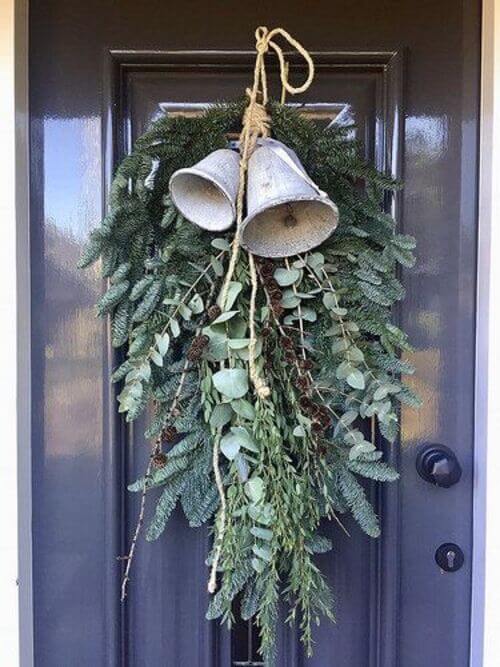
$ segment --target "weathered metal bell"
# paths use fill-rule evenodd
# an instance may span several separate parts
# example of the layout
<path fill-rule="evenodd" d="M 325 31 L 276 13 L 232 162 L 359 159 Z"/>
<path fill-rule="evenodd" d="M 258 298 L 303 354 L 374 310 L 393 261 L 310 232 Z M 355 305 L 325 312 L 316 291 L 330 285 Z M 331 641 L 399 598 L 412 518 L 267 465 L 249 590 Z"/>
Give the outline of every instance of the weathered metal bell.
<path fill-rule="evenodd" d="M 180 169 L 173 174 L 169 182 L 170 195 L 175 205 L 186 219 L 199 226 L 210 231 L 220 231 L 228 229 L 234 221 L 236 216 L 236 208 L 235 203 L 238 189 L 239 177 L 239 154 L 229 149 L 220 149 L 211 153 L 192 167 Z"/>
<path fill-rule="evenodd" d="M 306 173 L 296 154 L 282 143 L 272 139 L 262 139 L 250 158 L 248 167 L 247 190 L 247 216 L 242 225 L 242 245 L 253 254 L 265 257 L 285 257 L 305 252 L 319 245 L 331 235 L 338 223 L 338 208 L 318 187 Z"/>

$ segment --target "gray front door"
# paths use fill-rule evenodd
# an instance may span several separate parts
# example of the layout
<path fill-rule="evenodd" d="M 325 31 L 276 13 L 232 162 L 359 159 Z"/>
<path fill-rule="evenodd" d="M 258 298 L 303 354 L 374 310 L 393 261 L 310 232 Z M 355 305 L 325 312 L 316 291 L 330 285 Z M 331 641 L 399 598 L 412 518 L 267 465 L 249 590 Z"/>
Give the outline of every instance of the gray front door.
<path fill-rule="evenodd" d="M 30 9 L 31 220 L 33 537 L 35 659 L 36 667 L 228 667 L 249 662 L 248 628 L 239 626 L 230 634 L 205 621 L 207 533 L 189 529 L 178 515 L 158 543 L 141 545 L 127 604 L 119 606 L 120 562 L 136 518 L 137 500 L 125 491 L 126 484 L 144 469 L 147 452 L 140 424 L 129 430 L 118 419 L 108 377 L 113 363 L 106 327 L 94 317 L 93 305 L 103 287 L 99 277 L 74 268 L 85 238 L 101 217 L 113 167 L 164 104 L 167 113 L 182 113 L 199 105 L 238 97 L 251 80 L 253 32 L 257 25 L 282 25 L 313 51 L 318 70 L 315 83 L 300 100 L 321 124 L 353 119 L 367 156 L 380 167 L 405 178 L 405 188 L 394 211 L 403 231 L 418 238 L 418 266 L 403 276 L 408 296 L 395 317 L 404 323 L 416 348 L 411 358 L 417 369 L 412 385 L 425 402 L 421 411 L 403 411 L 401 443 L 386 454 L 401 470 L 401 482 L 383 490 L 374 489 L 382 519 L 383 539 L 372 543 L 353 526 L 351 539 L 332 526 L 336 548 L 320 562 L 338 596 L 338 626 L 323 624 L 317 633 L 314 659 L 304 660 L 294 631 L 284 630 L 280 638 L 280 667 L 466 667 L 470 632 L 477 135 L 480 1 L 437 0 L 420 3 L 405 0 L 248 3 L 188 0 L 179 3 L 123 0 L 31 0 Z M 454 450 L 464 471 L 459 484 L 441 489 L 423 480 L 416 472 L 416 456 L 425 443 L 440 443 Z M 435 552 L 442 543 L 455 543 L 464 551 L 465 563 L 457 572 L 444 572 L 435 561 Z"/>

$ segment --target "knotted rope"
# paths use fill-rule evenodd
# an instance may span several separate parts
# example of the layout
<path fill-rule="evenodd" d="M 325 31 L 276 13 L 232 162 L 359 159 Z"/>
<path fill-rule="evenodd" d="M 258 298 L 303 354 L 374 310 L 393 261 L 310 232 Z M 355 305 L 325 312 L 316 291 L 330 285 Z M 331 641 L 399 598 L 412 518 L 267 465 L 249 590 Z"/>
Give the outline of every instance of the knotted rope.
<path fill-rule="evenodd" d="M 259 138 L 269 136 L 270 120 L 266 110 L 268 99 L 267 76 L 265 66 L 265 56 L 271 48 L 278 56 L 282 89 L 281 100 L 283 104 L 287 92 L 293 95 L 304 92 L 310 85 L 314 77 L 314 64 L 308 51 L 284 29 L 279 27 L 272 30 L 260 25 L 255 31 L 256 45 L 256 57 L 254 70 L 253 87 L 247 89 L 248 104 L 245 110 L 239 141 L 240 158 L 239 183 L 236 204 L 236 227 L 230 261 L 221 293 L 220 302 L 221 308 L 225 308 L 229 288 L 237 263 L 241 245 L 241 230 L 243 218 L 248 162 Z M 258 398 L 265 399 L 270 395 L 270 388 L 259 374 L 257 367 L 255 350 L 257 341 L 255 327 L 256 298 L 258 289 L 258 282 L 254 256 L 248 252 L 251 287 L 249 318 L 250 339 L 249 346 L 249 375 Z M 219 468 L 219 438 L 215 438 L 213 454 L 213 468 L 221 506 L 216 544 L 208 587 L 210 594 L 216 591 L 216 575 L 221 553 L 226 521 L 226 503 L 223 480 Z M 289 66 L 282 49 L 273 39 L 278 36 L 283 37 L 304 59 L 308 68 L 307 78 L 301 86 L 296 87 L 291 85 L 288 80 Z"/>

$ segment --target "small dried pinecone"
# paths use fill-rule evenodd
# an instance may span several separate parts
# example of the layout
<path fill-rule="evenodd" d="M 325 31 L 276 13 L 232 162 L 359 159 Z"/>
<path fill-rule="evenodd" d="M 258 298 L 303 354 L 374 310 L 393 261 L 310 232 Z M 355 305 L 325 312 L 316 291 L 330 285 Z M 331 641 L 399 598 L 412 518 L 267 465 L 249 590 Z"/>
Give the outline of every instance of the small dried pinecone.
<path fill-rule="evenodd" d="M 318 434 L 323 433 L 324 429 L 324 426 L 319 422 L 313 422 L 311 428 L 312 432 L 316 434 Z"/>
<path fill-rule="evenodd" d="M 193 362 L 199 361 L 203 353 L 203 349 L 195 346 L 195 347 L 191 346 L 187 352 L 186 356 L 188 360 L 188 361 Z"/>
<path fill-rule="evenodd" d="M 316 403 L 314 403 L 312 404 L 311 413 L 314 417 L 314 418 L 319 419 L 319 418 L 321 414 L 321 410 L 322 406 L 321 406 Z"/>
<path fill-rule="evenodd" d="M 319 445 L 317 450 L 319 455 L 323 457 L 326 456 L 327 452 L 327 448 L 323 445 Z"/>
<path fill-rule="evenodd" d="M 307 378 L 303 376 L 299 376 L 295 381 L 295 386 L 300 390 L 305 391 L 309 389 L 309 382 Z M 314 405 L 311 401 L 309 408 L 311 410 Z"/>
<path fill-rule="evenodd" d="M 267 326 L 266 326 L 262 328 L 261 332 L 261 336 L 265 338 L 269 336 L 272 332 L 272 331 L 271 327 Z"/>
<path fill-rule="evenodd" d="M 317 407 L 317 412 L 320 417 L 330 417 L 330 413 L 328 409 L 325 405 L 321 405 Z"/>
<path fill-rule="evenodd" d="M 269 294 L 270 294 L 271 301 L 281 301 L 283 297 L 283 293 L 282 290 L 278 289 L 275 289 L 271 290 Z"/>
<path fill-rule="evenodd" d="M 194 338 L 188 351 L 186 356 L 189 361 L 196 361 L 200 359 L 203 353 L 204 348 L 206 347 L 209 341 L 208 336 L 204 335 L 199 335 Z"/>
<path fill-rule="evenodd" d="M 168 443 L 172 443 L 176 438 L 178 433 L 176 428 L 172 425 L 167 425 L 163 431 L 162 436 L 163 441 L 164 441 Z"/>
<path fill-rule="evenodd" d="M 221 312 L 222 312 L 220 307 L 216 304 L 213 304 L 208 308 L 207 313 L 209 320 L 211 321 L 215 319 L 220 316 Z"/>
<path fill-rule="evenodd" d="M 275 302 L 277 303 L 272 303 L 272 306 L 274 314 L 277 318 L 281 317 L 284 311 L 284 309 L 281 303 L 279 302 Z"/>
<path fill-rule="evenodd" d="M 318 417 L 321 424 L 325 429 L 329 427 L 331 424 L 331 417 L 326 410 L 326 413 L 322 410 L 320 410 Z"/>
<path fill-rule="evenodd" d="M 196 343 L 196 345 L 203 349 L 203 348 L 207 346 L 210 340 L 208 336 L 206 335 L 198 335 L 193 339 L 193 343 Z"/>
<path fill-rule="evenodd" d="M 302 359 L 300 362 L 301 368 L 307 371 L 311 370 L 313 367 L 313 362 L 309 359 Z"/>
<path fill-rule="evenodd" d="M 274 292 L 278 290 L 280 290 L 280 286 L 274 278 L 270 278 L 265 281 L 265 283 L 269 293 Z"/>
<path fill-rule="evenodd" d="M 289 336 L 285 336 L 281 339 L 283 347 L 287 349 L 292 349 L 293 347 L 293 341 Z"/>
<path fill-rule="evenodd" d="M 312 400 L 307 396 L 304 395 L 300 397 L 299 402 L 300 407 L 304 410 L 309 410 L 313 404 Z"/>
<path fill-rule="evenodd" d="M 164 468 L 167 462 L 167 455 L 163 452 L 157 452 L 157 453 L 153 455 L 152 461 L 153 465 L 157 468 Z"/>
<path fill-rule="evenodd" d="M 262 264 L 261 268 L 261 272 L 262 276 L 264 279 L 268 279 L 273 276 L 274 270 L 274 265 L 270 262 L 266 262 Z"/>

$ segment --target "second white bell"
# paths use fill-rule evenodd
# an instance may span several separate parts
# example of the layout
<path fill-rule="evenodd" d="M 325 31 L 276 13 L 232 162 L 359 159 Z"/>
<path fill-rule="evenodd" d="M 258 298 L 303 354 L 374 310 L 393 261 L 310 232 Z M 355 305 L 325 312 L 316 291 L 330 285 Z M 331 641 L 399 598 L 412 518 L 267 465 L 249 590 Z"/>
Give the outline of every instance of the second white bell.
<path fill-rule="evenodd" d="M 305 252 L 321 244 L 332 234 L 338 223 L 338 208 L 318 187 L 308 176 L 295 153 L 282 143 L 272 139 L 262 139 L 250 158 L 248 167 L 247 188 L 247 216 L 242 225 L 242 245 L 251 252 L 259 256 L 272 258 L 285 257 Z"/>

